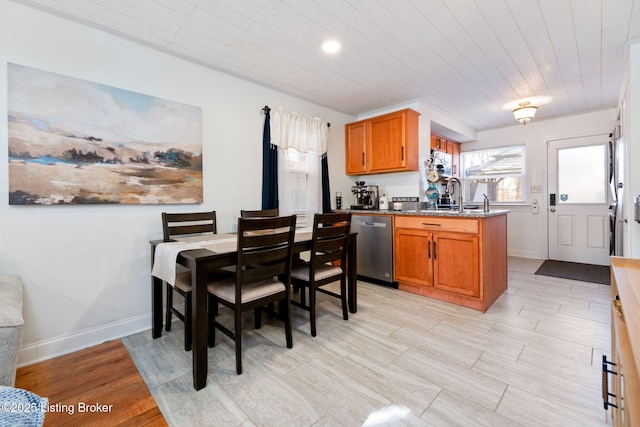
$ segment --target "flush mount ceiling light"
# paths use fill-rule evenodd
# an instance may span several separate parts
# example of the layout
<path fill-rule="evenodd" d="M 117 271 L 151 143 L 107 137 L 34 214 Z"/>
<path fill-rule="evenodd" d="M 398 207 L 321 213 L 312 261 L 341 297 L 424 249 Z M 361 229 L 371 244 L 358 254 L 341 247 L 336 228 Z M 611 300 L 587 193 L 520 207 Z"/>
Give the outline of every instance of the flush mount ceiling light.
<path fill-rule="evenodd" d="M 322 47 L 325 52 L 330 53 L 335 53 L 339 51 L 341 47 L 339 42 L 335 41 L 331 40 L 333 41 L 328 41 L 323 43 Z"/>
<path fill-rule="evenodd" d="M 513 113 L 516 120 L 525 125 L 534 117 L 538 107 L 531 105 L 530 101 L 521 102 L 518 107 L 513 110 Z"/>

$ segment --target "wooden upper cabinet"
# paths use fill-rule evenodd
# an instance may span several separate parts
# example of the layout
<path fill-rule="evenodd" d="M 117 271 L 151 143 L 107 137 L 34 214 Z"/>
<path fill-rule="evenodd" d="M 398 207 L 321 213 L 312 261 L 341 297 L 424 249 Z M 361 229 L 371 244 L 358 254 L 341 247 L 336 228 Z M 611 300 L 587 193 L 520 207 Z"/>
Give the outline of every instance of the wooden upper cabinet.
<path fill-rule="evenodd" d="M 448 149 L 447 152 L 452 155 L 452 175 L 460 178 L 460 143 L 455 142 L 447 145 Z"/>
<path fill-rule="evenodd" d="M 431 150 L 437 150 L 448 153 L 452 156 L 452 175 L 458 177 L 460 176 L 460 143 L 452 140 L 449 140 L 439 135 L 432 133 L 430 140 L 430 146 Z"/>
<path fill-rule="evenodd" d="M 346 171 L 347 175 L 355 175 L 418 170 L 418 121 L 419 113 L 410 109 L 395 112 L 345 125 Z"/>
<path fill-rule="evenodd" d="M 446 153 L 447 144 L 447 140 L 444 138 L 436 134 L 431 134 L 430 142 L 430 146 L 431 150 L 436 150 L 445 151 Z"/>
<path fill-rule="evenodd" d="M 348 124 L 345 127 L 346 167 L 346 175 L 357 175 L 366 173 L 367 169 L 365 164 L 366 158 L 366 149 L 367 133 L 368 124 L 366 120 Z"/>

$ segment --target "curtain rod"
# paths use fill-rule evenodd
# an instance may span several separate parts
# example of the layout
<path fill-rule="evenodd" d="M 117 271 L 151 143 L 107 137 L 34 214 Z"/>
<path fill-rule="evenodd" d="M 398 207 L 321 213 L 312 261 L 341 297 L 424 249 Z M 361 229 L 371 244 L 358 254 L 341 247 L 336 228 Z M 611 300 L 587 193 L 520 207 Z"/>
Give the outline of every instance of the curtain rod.
<path fill-rule="evenodd" d="M 265 113 L 269 113 L 271 110 L 271 108 L 267 105 L 265 105 L 262 109 Z M 327 123 L 327 127 L 330 127 L 331 126 L 330 123 Z"/>

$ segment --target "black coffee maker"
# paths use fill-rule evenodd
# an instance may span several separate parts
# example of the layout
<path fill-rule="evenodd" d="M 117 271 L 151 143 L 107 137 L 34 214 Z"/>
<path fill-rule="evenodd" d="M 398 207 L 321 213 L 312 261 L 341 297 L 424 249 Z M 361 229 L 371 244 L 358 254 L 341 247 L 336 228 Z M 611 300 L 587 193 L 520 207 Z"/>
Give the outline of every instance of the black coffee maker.
<path fill-rule="evenodd" d="M 356 181 L 356 185 L 352 187 L 352 193 L 354 196 L 354 204 L 350 206 L 352 210 L 363 210 L 378 209 L 378 186 L 374 185 L 365 185 L 365 181 Z"/>

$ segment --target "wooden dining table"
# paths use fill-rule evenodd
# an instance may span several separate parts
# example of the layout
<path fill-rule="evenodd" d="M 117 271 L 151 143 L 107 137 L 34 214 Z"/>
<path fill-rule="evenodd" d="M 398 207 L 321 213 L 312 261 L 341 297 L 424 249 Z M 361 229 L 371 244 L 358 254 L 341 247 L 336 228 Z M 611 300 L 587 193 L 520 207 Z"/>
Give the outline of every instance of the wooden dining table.
<path fill-rule="evenodd" d="M 193 384 L 195 389 L 199 390 L 205 387 L 208 373 L 208 352 L 207 333 L 208 325 L 207 302 L 207 294 L 208 270 L 237 265 L 237 235 L 233 233 L 215 235 L 220 244 L 211 241 L 203 242 L 203 248 L 184 250 L 177 255 L 176 262 L 191 270 L 192 294 L 192 358 Z M 348 243 L 347 254 L 347 299 L 350 313 L 357 313 L 357 268 L 356 264 L 357 248 L 357 233 L 351 233 Z M 152 309 L 152 338 L 157 338 L 161 337 L 163 326 L 163 280 L 151 275 Z M 307 229 L 296 232 L 296 239 L 294 245 L 294 255 L 311 249 L 312 233 Z M 152 269 L 155 261 L 156 248 L 163 243 L 168 243 L 161 240 L 151 240 L 151 263 Z"/>

